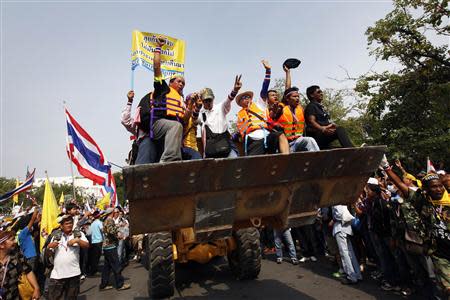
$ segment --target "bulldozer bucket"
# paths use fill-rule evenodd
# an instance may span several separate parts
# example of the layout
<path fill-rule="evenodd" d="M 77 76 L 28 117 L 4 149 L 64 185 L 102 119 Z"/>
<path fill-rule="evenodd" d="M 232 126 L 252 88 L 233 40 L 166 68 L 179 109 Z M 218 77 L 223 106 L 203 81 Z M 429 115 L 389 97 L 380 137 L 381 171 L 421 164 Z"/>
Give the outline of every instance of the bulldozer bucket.
<path fill-rule="evenodd" d="M 386 148 L 384 145 L 360 148 L 346 148 L 313 152 L 242 157 L 230 159 L 209 159 L 130 166 L 123 169 L 126 192 L 130 205 L 130 229 L 135 234 L 175 230 L 190 227 L 194 228 L 198 240 L 210 240 L 230 236 L 233 228 L 257 226 L 268 222 L 275 227 L 295 226 L 315 217 L 318 208 L 354 202 L 361 193 L 368 178 L 377 168 Z"/>

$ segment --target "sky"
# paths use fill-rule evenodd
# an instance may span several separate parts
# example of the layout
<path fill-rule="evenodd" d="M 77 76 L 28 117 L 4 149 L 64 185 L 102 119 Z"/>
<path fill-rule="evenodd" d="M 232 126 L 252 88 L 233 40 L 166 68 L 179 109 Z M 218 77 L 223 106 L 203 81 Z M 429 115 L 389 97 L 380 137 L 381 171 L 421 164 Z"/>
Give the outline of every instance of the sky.
<path fill-rule="evenodd" d="M 342 66 L 354 77 L 364 74 L 372 68 L 381 70 L 390 66 L 376 61 L 369 53 L 365 31 L 392 9 L 391 1 L 235 1 L 164 1 L 156 2 L 134 1 L 21 1 L 1 1 L 0 96 L 0 176 L 24 178 L 27 166 L 36 169 L 37 177 L 43 177 L 45 169 L 51 177 L 70 176 L 71 168 L 65 149 L 66 127 L 63 108 L 64 102 L 73 116 L 96 141 L 107 158 L 113 163 L 123 166 L 130 147 L 129 135 L 120 123 L 121 112 L 126 103 L 126 93 L 130 89 L 131 67 L 130 54 L 132 30 L 166 34 L 186 41 L 185 77 L 186 81 L 185 94 L 207 87 L 213 88 L 218 103 L 232 90 L 235 74 L 242 74 L 243 90 L 254 90 L 258 95 L 265 72 L 260 59 L 267 59 L 272 67 L 272 79 L 283 77 L 282 62 L 289 57 L 299 58 L 302 62 L 300 67 L 292 71 L 293 84 L 304 91 L 308 85 L 317 84 L 324 88 L 338 88 L 351 87 L 348 82 L 340 82 L 331 78 L 346 78 Z M 153 75 L 143 67 L 135 71 L 135 106 L 140 98 L 152 89 Z M 237 107 L 234 103 L 229 119 L 235 118 Z"/>

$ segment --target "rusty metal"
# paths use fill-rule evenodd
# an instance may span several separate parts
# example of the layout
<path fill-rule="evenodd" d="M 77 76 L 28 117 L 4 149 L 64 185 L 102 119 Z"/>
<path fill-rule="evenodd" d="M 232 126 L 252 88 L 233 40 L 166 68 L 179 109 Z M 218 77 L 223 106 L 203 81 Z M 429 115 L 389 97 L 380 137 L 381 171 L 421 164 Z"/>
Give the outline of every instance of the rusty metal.
<path fill-rule="evenodd" d="M 386 147 L 382 146 L 336 149 L 317 152 L 303 152 L 286 155 L 272 155 L 245 157 L 230 159 L 211 159 L 132 166 L 123 170 L 126 192 L 130 205 L 130 228 L 133 233 L 154 232 L 192 227 L 207 240 L 216 236 L 220 238 L 230 234 L 230 229 L 239 224 L 251 224 L 251 218 L 261 218 L 263 224 L 269 221 L 279 227 L 301 224 L 311 219 L 318 208 L 339 204 L 351 203 L 359 196 L 368 178 L 377 168 Z"/>

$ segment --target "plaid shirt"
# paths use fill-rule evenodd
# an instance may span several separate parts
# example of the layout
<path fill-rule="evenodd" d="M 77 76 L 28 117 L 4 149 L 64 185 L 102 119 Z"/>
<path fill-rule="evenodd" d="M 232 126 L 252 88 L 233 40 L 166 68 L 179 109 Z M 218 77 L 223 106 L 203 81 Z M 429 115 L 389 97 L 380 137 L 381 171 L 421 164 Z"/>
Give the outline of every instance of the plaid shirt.
<path fill-rule="evenodd" d="M 18 250 L 14 255 L 10 255 L 10 259 L 7 265 L 5 280 L 2 287 L 6 293 L 3 299 L 7 300 L 14 299 L 19 299 L 19 294 L 18 287 L 19 279 L 22 273 L 27 274 L 33 270 L 30 265 L 26 261 L 22 254 Z M 0 262 L 0 283 L 3 278 L 5 270 L 4 266 Z"/>

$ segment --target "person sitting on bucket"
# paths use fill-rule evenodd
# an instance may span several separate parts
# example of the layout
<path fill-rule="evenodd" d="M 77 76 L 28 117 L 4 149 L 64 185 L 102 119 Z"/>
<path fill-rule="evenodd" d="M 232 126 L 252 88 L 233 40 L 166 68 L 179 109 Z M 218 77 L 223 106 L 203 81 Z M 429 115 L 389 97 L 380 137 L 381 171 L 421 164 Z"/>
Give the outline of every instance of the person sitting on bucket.
<path fill-rule="evenodd" d="M 297 87 L 289 87 L 284 93 L 283 101 L 284 105 L 281 112 L 278 117 L 271 114 L 272 123 L 278 124 L 282 127 L 289 142 L 291 152 L 305 151 L 320 151 L 320 149 L 313 137 L 305 137 L 303 136 L 305 120 L 304 119 L 303 110 L 299 102 L 300 96 Z"/>
<path fill-rule="evenodd" d="M 242 108 L 237 115 L 237 127 L 244 141 L 244 151 L 246 155 L 259 155 L 268 153 L 272 154 L 277 152 L 277 150 L 284 154 L 289 154 L 289 143 L 284 133 L 277 131 L 269 131 L 265 112 L 256 105 L 253 101 L 253 92 L 247 91 L 236 96 L 236 103 Z"/>
<path fill-rule="evenodd" d="M 197 141 L 197 126 L 199 123 L 198 119 L 200 110 L 202 106 L 202 102 L 199 93 L 191 93 L 186 97 L 185 104 L 187 108 L 187 115 L 189 115 L 189 119 L 185 124 L 183 132 L 183 146 L 182 150 L 183 160 L 188 160 L 201 159 L 202 157 L 198 150 Z"/>
<path fill-rule="evenodd" d="M 213 91 L 209 88 L 203 89 L 200 93 L 203 106 L 200 112 L 200 119 L 202 123 L 202 139 L 204 150 L 204 158 L 230 158 L 237 157 L 238 153 L 235 146 L 231 141 L 226 116 L 231 111 L 231 103 L 238 93 L 242 85 L 241 76 L 236 76 L 233 88 L 227 99 L 217 105 L 214 106 L 214 96 Z"/>
<path fill-rule="evenodd" d="M 157 46 L 154 51 L 154 91 L 152 95 L 148 94 L 141 99 L 140 105 L 140 119 L 139 128 L 149 133 L 150 137 L 156 140 L 160 140 L 164 138 L 164 150 L 161 156 L 160 162 L 175 161 L 182 160 L 181 147 L 183 131 L 183 124 L 186 120 L 185 115 L 186 109 L 183 99 L 183 90 L 186 82 L 182 76 L 176 75 L 170 79 L 169 85 L 163 80 L 161 68 L 161 48 L 166 43 L 162 37 L 157 37 Z"/>

